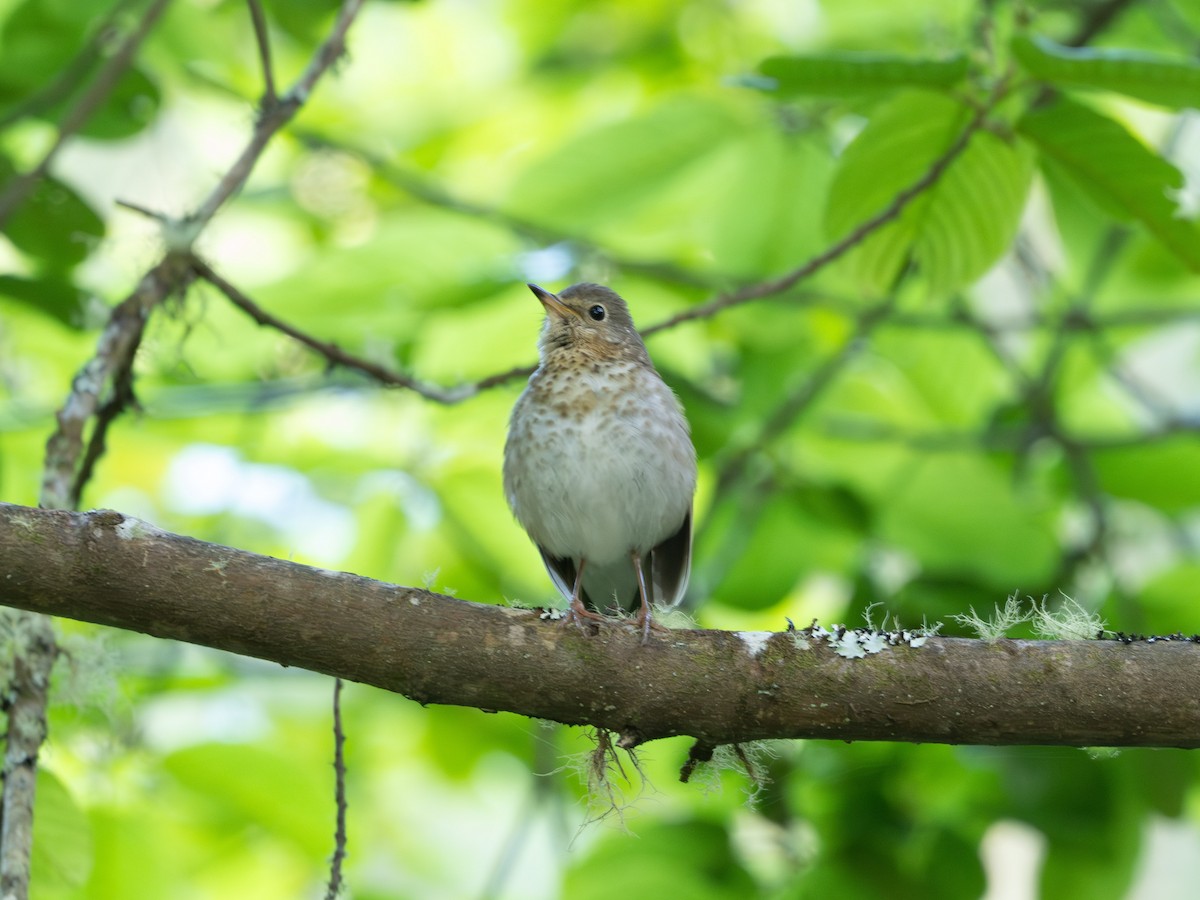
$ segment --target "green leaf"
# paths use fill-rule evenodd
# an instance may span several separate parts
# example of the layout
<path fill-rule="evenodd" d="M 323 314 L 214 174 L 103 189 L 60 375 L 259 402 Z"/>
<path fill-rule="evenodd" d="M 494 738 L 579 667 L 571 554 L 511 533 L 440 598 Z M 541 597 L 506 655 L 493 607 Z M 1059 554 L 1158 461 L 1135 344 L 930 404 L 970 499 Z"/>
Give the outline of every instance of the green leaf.
<path fill-rule="evenodd" d="M 832 52 L 799 56 L 776 56 L 765 59 L 758 68 L 764 78 L 743 81 L 746 86 L 774 91 L 782 96 L 810 96 L 843 97 L 869 92 L 902 88 L 923 88 L 946 89 L 960 83 L 968 73 L 968 58 L 962 53 L 943 60 L 919 59 L 886 54 L 853 52 Z"/>
<path fill-rule="evenodd" d="M 708 900 L 751 896 L 755 894 L 754 883 L 730 845 L 730 836 L 721 824 L 702 820 L 655 823 L 637 827 L 637 841 L 623 833 L 608 835 L 582 860 L 576 859 L 566 873 L 564 895 L 579 900 L 620 897 L 676 896 Z"/>
<path fill-rule="evenodd" d="M 57 270 L 68 268 L 84 259 L 92 247 L 105 233 L 104 222 L 72 188 L 52 177 L 45 176 L 4 224 L 3 233 L 22 251 L 44 261 L 49 268 Z M 0 155 L 0 185 L 15 175 L 12 164 Z"/>
<path fill-rule="evenodd" d="M 1011 476 L 1001 468 L 969 454 L 947 454 L 917 460 L 903 478 L 898 478 L 880 514 L 880 533 L 883 539 L 909 551 L 925 569 L 949 575 L 977 578 L 1007 591 L 1018 585 L 1042 584 L 1054 570 L 1057 548 L 1051 510 L 1037 498 L 1026 500 L 1012 490 Z"/>
<path fill-rule="evenodd" d="M 52 277 L 29 278 L 12 275 L 0 275 L 0 295 L 22 303 L 72 327 L 79 327 L 82 308 L 80 291 L 67 281 Z"/>
<path fill-rule="evenodd" d="M 160 106 L 161 96 L 156 83 L 141 69 L 133 68 L 124 72 L 103 104 L 89 119 L 80 132 L 83 136 L 101 139 L 112 140 L 129 137 L 139 132 L 153 120 Z"/>
<path fill-rule="evenodd" d="M 727 139 L 737 135 L 729 116 L 721 106 L 691 98 L 663 105 L 644 115 L 601 127 L 574 139 L 528 169 L 513 185 L 508 212 L 578 234 L 609 218 L 624 215 L 633 208 L 652 202 L 659 188 L 688 165 L 708 156 Z"/>
<path fill-rule="evenodd" d="M 1032 158 L 1026 149 L 986 131 L 979 131 L 933 186 L 909 204 L 899 218 L 872 234 L 848 255 L 842 263 L 861 287 L 874 294 L 888 291 L 907 262 L 914 262 L 935 293 L 949 292 L 970 283 L 989 269 L 1009 247 L 1016 230 L 1032 178 Z M 971 116 L 971 110 L 956 100 L 927 93 L 908 92 L 883 106 L 845 151 L 831 188 L 824 218 L 829 239 L 839 240 L 888 207 L 897 193 L 916 183 L 958 138 Z"/>
<path fill-rule="evenodd" d="M 1138 501 L 1168 514 L 1177 514 L 1200 507 L 1200 481 L 1196 479 L 1197 449 L 1194 435 L 1183 435 L 1162 442 L 1096 451 L 1091 455 L 1104 492 L 1114 496 Z"/>
<path fill-rule="evenodd" d="M 1014 36 L 1011 46 L 1014 56 L 1031 76 L 1059 87 L 1076 87 L 1103 90 L 1119 93 L 1151 103 L 1176 108 L 1197 107 L 1200 103 L 1200 63 L 1189 59 L 1169 57 L 1124 49 L 1074 48 L 1061 45 L 1042 37 L 1023 35 Z"/>
<path fill-rule="evenodd" d="M 1017 123 L 1018 130 L 1036 145 L 1045 159 L 1049 160 L 1105 210 L 1121 219 L 1138 221 L 1190 268 L 1200 271 L 1200 229 L 1195 221 L 1181 217 L 1180 205 L 1173 195 L 1184 187 L 1184 177 L 1177 168 L 1145 146 L 1118 122 L 1084 105 L 1060 97 L 1056 102 L 1027 112 Z"/>
<path fill-rule="evenodd" d="M 42 767 L 37 774 L 33 849 L 31 862 L 33 881 L 41 890 L 56 888 L 80 888 L 87 880 L 93 861 L 93 838 L 90 824 L 86 816 L 60 781 Z"/>

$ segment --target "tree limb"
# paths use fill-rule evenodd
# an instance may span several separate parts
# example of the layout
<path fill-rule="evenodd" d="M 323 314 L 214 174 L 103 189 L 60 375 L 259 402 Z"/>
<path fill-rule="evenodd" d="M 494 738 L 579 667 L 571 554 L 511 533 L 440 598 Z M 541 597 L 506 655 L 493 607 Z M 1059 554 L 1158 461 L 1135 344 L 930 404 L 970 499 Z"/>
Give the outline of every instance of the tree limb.
<path fill-rule="evenodd" d="M 0 599 L 13 606 L 205 645 L 382 687 L 420 702 L 470 706 L 601 728 L 619 734 L 622 747 L 685 733 L 710 746 L 773 738 L 813 738 L 953 743 L 1200 747 L 1200 645 L 1186 639 L 1153 642 L 974 640 L 930 637 L 920 648 L 899 645 L 855 660 L 837 655 L 828 642 L 802 632 L 758 633 L 682 630 L 656 635 L 644 646 L 636 631 L 617 621 L 589 633 L 544 620 L 538 612 L 466 602 L 420 590 L 283 561 L 167 533 L 113 511 L 74 513 L 0 504 Z"/>

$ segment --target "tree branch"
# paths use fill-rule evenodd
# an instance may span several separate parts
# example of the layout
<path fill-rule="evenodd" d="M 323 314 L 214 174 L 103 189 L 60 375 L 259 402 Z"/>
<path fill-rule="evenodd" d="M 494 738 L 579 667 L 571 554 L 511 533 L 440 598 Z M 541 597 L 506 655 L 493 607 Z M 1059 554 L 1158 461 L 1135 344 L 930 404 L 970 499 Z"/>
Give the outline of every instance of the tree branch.
<path fill-rule="evenodd" d="M 28 895 L 33 837 L 33 815 L 38 757 L 47 732 L 46 710 L 48 705 L 49 676 L 57 657 L 58 649 L 50 621 L 47 617 L 26 612 L 11 614 L 6 626 L 13 634 L 12 673 L 4 687 L 3 708 L 7 715 L 3 769 L 3 791 L 0 812 L 0 898 L 24 898 Z"/>
<path fill-rule="evenodd" d="M 589 634 L 545 620 L 537 612 L 466 602 L 420 590 L 291 563 L 159 531 L 145 523 L 112 511 L 73 513 L 0 504 L 0 598 L 14 606 L 201 644 L 378 686 L 419 701 L 505 711 L 616 732 L 623 747 L 683 733 L 709 746 L 772 738 L 813 738 L 958 743 L 1200 747 L 1200 645 L 1200 638 L 1152 642 L 929 639 L 920 647 L 887 647 L 862 659 L 842 658 L 827 641 L 803 632 L 756 633 L 686 630 L 654 635 L 644 646 L 637 631 L 616 621 Z"/>

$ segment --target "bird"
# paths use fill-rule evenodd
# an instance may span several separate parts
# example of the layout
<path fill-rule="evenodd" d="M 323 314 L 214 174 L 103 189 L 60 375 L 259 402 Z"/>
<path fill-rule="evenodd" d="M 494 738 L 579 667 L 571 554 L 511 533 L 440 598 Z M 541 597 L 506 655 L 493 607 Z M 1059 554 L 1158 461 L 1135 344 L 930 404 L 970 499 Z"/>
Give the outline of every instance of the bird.
<path fill-rule="evenodd" d="M 545 316 L 538 342 L 539 364 L 512 410 L 504 452 L 503 482 L 506 499 L 515 517 L 537 547 L 552 581 L 569 603 L 564 621 L 604 620 L 606 614 L 638 611 L 635 623 L 647 641 L 652 623 L 651 604 L 676 605 L 685 593 L 691 566 L 693 500 L 697 476 L 696 454 L 682 405 L 656 371 L 624 300 L 608 286 L 580 282 L 555 294 L 534 284 L 527 285 L 544 307 Z"/>

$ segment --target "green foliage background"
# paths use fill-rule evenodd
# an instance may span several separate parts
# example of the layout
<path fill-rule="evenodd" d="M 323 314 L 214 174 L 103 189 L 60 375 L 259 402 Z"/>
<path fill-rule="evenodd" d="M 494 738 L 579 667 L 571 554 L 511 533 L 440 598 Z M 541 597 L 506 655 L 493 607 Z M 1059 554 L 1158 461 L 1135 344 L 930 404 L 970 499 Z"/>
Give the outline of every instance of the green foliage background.
<path fill-rule="evenodd" d="M 350 53 L 263 157 L 247 189 L 203 234 L 197 247 L 214 268 L 278 316 L 349 351 L 441 384 L 469 381 L 532 362 L 540 311 L 522 282 L 605 281 L 624 294 L 644 327 L 726 291 L 785 274 L 878 214 L 952 146 L 981 103 L 998 102 L 963 154 L 891 224 L 794 289 L 656 334 L 649 350 L 686 405 L 702 462 L 692 599 L 702 625 L 743 629 L 859 619 L 872 602 L 909 625 L 991 608 L 1009 594 L 1073 597 L 1123 632 L 1196 632 L 1200 526 L 1197 152 L 1200 10 L 1186 2 L 1127 2 L 1102 23 L 1095 3 L 821 2 L 454 2 L 370 3 L 350 34 Z M 1026 847 L 1044 896 L 1119 897 L 1156 876 L 1158 896 L 1187 896 L 1183 870 L 1200 856 L 1195 755 L 810 743 L 776 747 L 755 766 L 771 778 L 747 806 L 748 779 L 732 769 L 710 774 L 710 789 L 674 783 L 686 741 L 647 746 L 624 812 L 583 828 L 588 790 L 574 770 L 588 736 L 506 715 L 430 707 L 352 684 L 347 691 L 351 895 L 362 898 L 456 896 L 969 897 L 986 890 L 980 846 L 1008 848 L 997 877 L 1014 877 Z M 487 602 L 553 600 L 535 553 L 503 505 L 498 464 L 517 379 L 448 408 L 339 369 L 244 316 L 203 284 L 154 317 L 136 369 L 140 411 L 120 419 L 85 499 L 203 539 Z M 35 897 L 291 897 L 319 895 L 332 845 L 330 686 L 326 678 L 67 621 L 38 799 Z M 0 498 L 35 504 L 45 437 L 108 312 L 163 250 L 156 224 L 113 205 L 118 198 L 175 216 L 189 210 L 228 166 L 252 124 L 263 81 L 245 4 L 176 0 L 118 87 L 7 225 L 0 243 Z M 0 0 L 0 183 L 42 157 L 69 98 L 45 91 L 64 72 L 92 73 L 110 43 L 92 36 L 134 24 L 143 5 L 82 0 Z M 266 3 L 277 81 L 291 82 L 328 28 L 333 2 Z M 1177 836 L 1192 856 L 1156 862 L 1163 834 Z"/>

